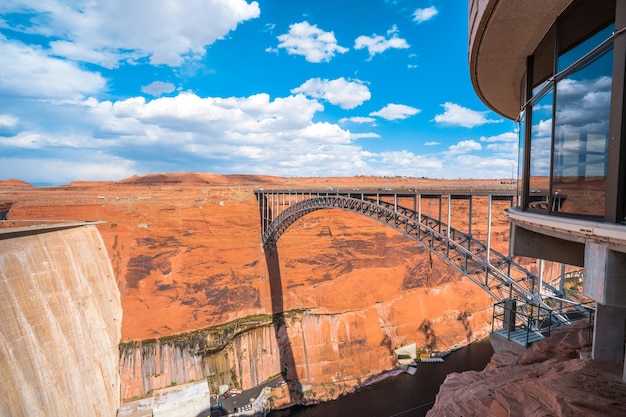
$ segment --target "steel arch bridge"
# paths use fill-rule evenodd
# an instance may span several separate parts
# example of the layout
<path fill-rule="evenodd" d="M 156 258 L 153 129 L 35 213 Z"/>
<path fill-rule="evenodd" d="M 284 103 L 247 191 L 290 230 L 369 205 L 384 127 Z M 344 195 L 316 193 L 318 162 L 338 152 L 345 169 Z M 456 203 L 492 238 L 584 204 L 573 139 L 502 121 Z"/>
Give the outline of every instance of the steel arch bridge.
<path fill-rule="evenodd" d="M 430 192 L 356 191 L 342 192 L 338 190 L 277 190 L 267 191 L 259 189 L 255 190 L 261 215 L 263 245 L 265 250 L 274 250 L 278 239 L 295 221 L 314 211 L 324 209 L 338 209 L 366 216 L 394 229 L 413 240 L 452 266 L 484 290 L 500 304 L 514 301 L 514 310 L 519 318 L 532 316 L 533 320 L 523 323 L 531 330 L 540 330 L 555 323 L 569 323 L 570 319 L 563 309 L 563 302 L 579 310 L 574 301 L 568 299 L 562 291 L 550 285 L 514 261 L 511 256 L 502 254 L 490 248 L 491 208 L 492 201 L 499 200 L 514 202 L 515 194 L 495 192 L 470 193 Z M 489 206 L 487 242 L 478 241 L 472 234 L 472 203 L 475 196 L 487 197 Z M 464 199 L 469 201 L 469 231 L 465 232 L 449 226 L 452 215 L 451 201 Z M 422 201 L 426 199 L 439 201 L 438 218 L 425 215 L 422 211 Z M 398 201 L 412 197 L 413 209 L 400 205 Z M 447 200 L 447 222 L 442 222 L 442 201 Z"/>

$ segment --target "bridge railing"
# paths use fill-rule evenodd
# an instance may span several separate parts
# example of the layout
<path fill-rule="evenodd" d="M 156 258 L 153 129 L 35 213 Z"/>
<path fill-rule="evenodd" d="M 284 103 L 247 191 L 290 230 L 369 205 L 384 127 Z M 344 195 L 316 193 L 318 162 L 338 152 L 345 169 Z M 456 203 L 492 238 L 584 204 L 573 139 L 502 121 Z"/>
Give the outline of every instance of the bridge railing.
<path fill-rule="evenodd" d="M 516 300 L 516 313 L 521 318 L 529 314 L 537 318 L 531 325 L 535 326 L 545 322 L 541 317 L 547 311 L 561 323 L 569 323 L 569 317 L 545 301 L 550 298 L 557 298 L 568 303 L 577 303 L 568 299 L 563 292 L 543 281 L 514 261 L 510 254 L 506 256 L 491 248 L 491 205 L 493 200 L 505 200 L 513 204 L 515 196 L 508 194 L 478 194 L 488 199 L 488 210 L 486 230 L 486 242 L 474 239 L 472 202 L 475 195 L 469 194 L 443 195 L 430 193 L 423 195 L 419 193 L 408 194 L 409 200 L 413 198 L 413 209 L 400 205 L 400 198 L 406 199 L 407 194 L 389 193 L 385 194 L 379 193 L 369 195 L 361 193 L 356 197 L 351 193 L 311 192 L 290 197 L 288 191 L 282 191 L 276 195 L 264 193 L 258 194 L 260 211 L 266 214 L 263 224 L 263 244 L 272 247 L 285 230 L 299 218 L 315 210 L 327 208 L 339 208 L 368 216 L 395 229 L 421 244 L 446 261 L 486 291 L 498 302 L 505 300 Z M 468 199 L 468 233 L 449 226 L 452 216 L 452 201 L 463 198 Z M 422 199 L 438 199 L 438 218 L 425 215 L 422 210 Z M 443 222 L 442 200 L 446 200 L 447 222 Z M 575 306 L 577 311 L 585 311 L 581 306 Z M 269 203 L 267 208 L 263 206 L 263 202 Z"/>

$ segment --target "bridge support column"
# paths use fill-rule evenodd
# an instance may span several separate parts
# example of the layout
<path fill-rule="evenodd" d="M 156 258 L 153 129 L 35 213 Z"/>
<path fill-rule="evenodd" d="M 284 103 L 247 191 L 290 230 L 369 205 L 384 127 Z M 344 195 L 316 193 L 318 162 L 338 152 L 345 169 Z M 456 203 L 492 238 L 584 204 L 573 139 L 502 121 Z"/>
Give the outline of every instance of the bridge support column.
<path fill-rule="evenodd" d="M 616 363 L 621 363 L 624 359 L 624 343 L 626 316 L 626 309 L 621 307 L 616 307 L 598 303 L 596 311 L 595 320 L 593 341 L 592 356 L 593 360 L 598 360 Z"/>
<path fill-rule="evenodd" d="M 626 254 L 611 250 L 607 244 L 588 241 L 585 245 L 585 280 L 583 288 L 583 293 L 597 302 L 594 330 L 592 353 L 592 359 L 616 363 L 624 362 L 624 343 L 626 320 Z M 626 382 L 626 367 L 623 372 L 623 378 Z"/>

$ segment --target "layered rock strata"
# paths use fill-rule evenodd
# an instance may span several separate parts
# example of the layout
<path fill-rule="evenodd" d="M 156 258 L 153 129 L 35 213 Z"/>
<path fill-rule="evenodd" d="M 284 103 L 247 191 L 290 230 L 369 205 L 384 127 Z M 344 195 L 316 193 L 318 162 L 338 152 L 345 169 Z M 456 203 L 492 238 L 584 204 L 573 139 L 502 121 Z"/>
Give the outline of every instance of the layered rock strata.
<path fill-rule="evenodd" d="M 13 185 L 0 190 L 0 201 L 10 202 L 9 219 L 47 219 L 106 220 L 99 227 L 111 260 L 124 312 L 120 361 L 123 399 L 132 398 L 172 384 L 205 379 L 245 389 L 285 370 L 306 392 L 304 400 L 314 401 L 335 397 L 360 381 L 395 366 L 394 348 L 414 341 L 422 351 L 447 350 L 483 337 L 491 330 L 492 299 L 475 284 L 409 238 L 369 218 L 337 210 L 319 210 L 295 222 L 279 240 L 271 259 L 262 249 L 259 210 L 253 190 L 258 187 L 273 188 L 378 187 L 437 189 L 501 188 L 497 181 L 436 182 L 426 180 L 359 177 L 335 179 L 174 174 L 137 177 L 114 183 L 76 183 L 63 187 L 39 188 Z M 493 249 L 506 253 L 508 242 L 508 223 L 503 213 L 509 202 L 495 201 L 490 239 Z M 486 241 L 487 202 L 476 199 L 473 206 L 472 235 Z M 244 328 L 222 343 L 210 348 L 217 330 L 260 317 L 264 317 L 262 325 Z M 451 223 L 457 229 L 468 230 L 468 203 L 454 200 Z M 423 201 L 423 214 L 436 217 L 440 208 L 434 201 Z M 447 212 L 445 200 L 440 210 Z"/>

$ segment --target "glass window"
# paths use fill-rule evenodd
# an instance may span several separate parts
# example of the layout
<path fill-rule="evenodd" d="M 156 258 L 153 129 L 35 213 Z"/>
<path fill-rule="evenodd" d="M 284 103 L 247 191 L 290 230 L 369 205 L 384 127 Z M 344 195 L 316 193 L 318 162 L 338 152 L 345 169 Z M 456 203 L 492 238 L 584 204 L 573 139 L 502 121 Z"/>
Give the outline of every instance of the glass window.
<path fill-rule="evenodd" d="M 554 148 L 552 194 L 559 203 L 555 208 L 560 212 L 591 216 L 603 217 L 605 209 L 607 162 L 607 146 L 608 142 L 611 88 L 611 78 L 613 54 L 611 50 L 586 66 L 558 82 L 556 89 L 555 133 Z"/>
<path fill-rule="evenodd" d="M 530 146 L 529 198 L 528 199 L 528 209 L 548 210 L 549 184 L 551 160 L 552 113 L 553 93 L 550 92 L 533 105 L 531 114 L 532 128 Z"/>
<path fill-rule="evenodd" d="M 615 0 L 577 0 L 559 17 L 558 26 L 558 55 L 562 56 L 567 55 L 567 51 L 578 48 L 578 57 L 572 60 L 568 64 L 559 65 L 560 70 L 565 68 L 591 50 L 602 41 L 608 37 L 608 33 L 595 43 L 591 42 L 587 42 L 587 46 L 579 48 L 581 41 L 585 41 L 589 37 L 608 25 L 615 21 L 615 16 L 616 4 Z"/>
<path fill-rule="evenodd" d="M 558 57 L 558 72 L 563 70 L 588 53 L 605 40 L 610 37 L 614 29 L 614 24 L 612 24 L 601 30 L 593 36 L 587 39 L 565 53 Z"/>

